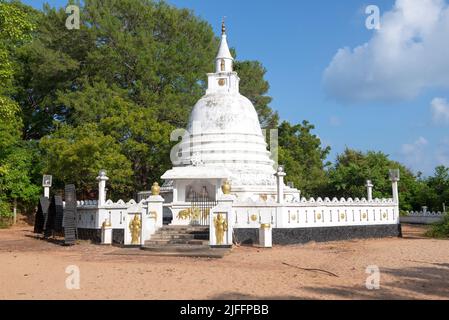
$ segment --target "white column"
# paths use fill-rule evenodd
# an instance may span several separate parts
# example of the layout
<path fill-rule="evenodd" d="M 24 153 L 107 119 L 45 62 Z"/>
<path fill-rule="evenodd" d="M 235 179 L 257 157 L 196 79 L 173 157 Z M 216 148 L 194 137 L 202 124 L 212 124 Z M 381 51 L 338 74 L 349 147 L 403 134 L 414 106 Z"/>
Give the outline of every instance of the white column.
<path fill-rule="evenodd" d="M 48 186 L 44 187 L 44 197 L 49 198 L 50 196 L 50 187 L 46 187 Z"/>
<path fill-rule="evenodd" d="M 101 243 L 104 244 L 112 244 L 112 229 L 113 229 L 110 223 L 107 219 L 103 222 L 101 232 Z"/>
<path fill-rule="evenodd" d="M 397 204 L 395 205 L 399 206 L 398 186 L 398 182 L 400 179 L 400 173 L 399 169 L 390 169 L 389 172 L 390 179 L 392 183 L 392 189 L 393 201 Z"/>
<path fill-rule="evenodd" d="M 106 171 L 104 170 L 100 170 L 99 175 L 96 179 L 99 181 L 98 186 L 98 205 L 101 206 L 105 204 L 106 200 L 106 181 L 110 179 L 106 176 Z"/>
<path fill-rule="evenodd" d="M 217 198 L 218 205 L 210 210 L 209 221 L 210 225 L 209 226 L 209 245 L 211 248 L 218 247 L 232 247 L 233 241 L 233 230 L 235 218 L 232 208 L 233 203 L 236 199 L 236 197 L 229 194 L 225 194 Z M 226 224 L 226 229 L 223 234 L 222 243 L 217 243 L 217 239 L 216 228 L 215 223 L 220 223 L 219 219 L 224 220 Z"/>
<path fill-rule="evenodd" d="M 281 204 L 284 202 L 284 178 L 286 175 L 282 166 L 279 166 L 277 171 L 275 175 L 276 175 L 277 181 L 277 202 Z"/>
<path fill-rule="evenodd" d="M 373 199 L 372 192 L 373 188 L 373 184 L 372 184 L 371 180 L 367 180 L 366 184 L 367 190 L 367 197 L 368 201 L 372 201 Z"/>
<path fill-rule="evenodd" d="M 272 246 L 272 231 L 271 224 L 267 223 L 268 224 L 261 224 L 259 230 L 259 246 L 266 248 L 271 248 Z"/>
<path fill-rule="evenodd" d="M 398 180 L 393 180 L 392 183 L 392 189 L 393 197 L 393 201 L 398 204 L 399 203 L 398 186 Z"/>
<path fill-rule="evenodd" d="M 150 218 L 154 220 L 156 229 L 161 228 L 163 225 L 163 208 L 164 198 L 159 195 L 151 195 L 147 200 L 147 215 L 152 217 Z"/>

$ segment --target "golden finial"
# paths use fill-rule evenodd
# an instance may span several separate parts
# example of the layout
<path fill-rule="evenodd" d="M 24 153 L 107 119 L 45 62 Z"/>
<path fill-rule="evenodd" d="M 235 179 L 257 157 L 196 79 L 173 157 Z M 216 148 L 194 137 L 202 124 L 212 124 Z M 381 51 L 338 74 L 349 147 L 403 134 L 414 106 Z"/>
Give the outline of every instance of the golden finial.
<path fill-rule="evenodd" d="M 225 18 L 227 17 L 223 17 L 222 22 L 222 34 L 225 34 L 226 33 Z"/>

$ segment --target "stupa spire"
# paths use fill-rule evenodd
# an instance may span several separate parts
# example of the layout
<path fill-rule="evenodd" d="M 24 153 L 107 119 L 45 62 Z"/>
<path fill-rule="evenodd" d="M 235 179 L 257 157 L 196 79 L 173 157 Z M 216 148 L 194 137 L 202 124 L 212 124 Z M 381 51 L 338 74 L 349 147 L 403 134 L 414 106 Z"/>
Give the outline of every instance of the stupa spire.
<path fill-rule="evenodd" d="M 234 60 L 229 49 L 229 47 L 227 41 L 226 28 L 224 19 L 223 17 L 222 24 L 222 28 L 221 26 L 222 31 L 221 40 L 218 52 L 216 58 L 216 71 L 217 73 L 222 72 L 232 72 L 233 70 L 233 60 Z"/>
<path fill-rule="evenodd" d="M 223 17 L 221 27 L 221 31 L 222 31 L 220 44 L 217 55 L 215 60 L 216 64 L 214 73 L 208 73 L 208 88 L 205 94 L 210 94 L 219 93 L 223 94 L 226 93 L 239 94 L 239 82 L 240 80 L 236 72 L 233 71 L 233 65 L 234 59 L 231 54 L 227 41 L 226 28 L 225 22 Z"/>
<path fill-rule="evenodd" d="M 222 35 L 226 34 L 225 18 L 226 17 L 223 17 L 222 22 Z"/>

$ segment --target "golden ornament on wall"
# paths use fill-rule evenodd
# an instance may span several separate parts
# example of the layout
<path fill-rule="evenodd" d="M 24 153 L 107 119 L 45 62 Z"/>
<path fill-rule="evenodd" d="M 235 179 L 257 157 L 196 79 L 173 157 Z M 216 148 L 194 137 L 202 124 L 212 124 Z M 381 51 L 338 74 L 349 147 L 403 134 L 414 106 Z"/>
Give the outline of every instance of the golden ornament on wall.
<path fill-rule="evenodd" d="M 341 215 L 341 219 L 343 220 L 347 217 L 346 216 L 343 212 Z"/>
<path fill-rule="evenodd" d="M 363 213 L 362 218 L 365 219 L 367 218 L 367 213 Z"/>
<path fill-rule="evenodd" d="M 320 220 L 321 220 L 322 217 L 320 213 L 317 214 L 317 219 Z"/>
<path fill-rule="evenodd" d="M 157 182 L 154 182 L 151 188 L 151 191 L 152 195 L 159 195 L 160 193 L 160 187 Z"/>
<path fill-rule="evenodd" d="M 260 227 L 263 229 L 270 229 L 271 228 L 271 224 L 267 223 L 263 224 L 262 223 Z"/>
<path fill-rule="evenodd" d="M 220 86 L 224 86 L 226 84 L 226 80 L 224 79 L 219 79 L 218 83 Z"/>
<path fill-rule="evenodd" d="M 387 213 L 384 213 L 383 216 L 384 219 L 388 218 L 387 217 Z"/>
<path fill-rule="evenodd" d="M 157 217 L 158 215 L 156 211 L 151 211 L 149 214 L 149 218 L 156 219 L 157 221 Z"/>
<path fill-rule="evenodd" d="M 109 219 L 105 219 L 103 223 L 102 224 L 102 228 L 105 229 L 107 227 L 111 227 L 111 223 L 107 220 Z"/>
<path fill-rule="evenodd" d="M 199 220 L 201 216 L 201 210 L 199 208 L 195 207 L 195 209 L 194 207 L 192 211 L 191 209 L 191 215 L 192 219 L 197 220 Z"/>
<path fill-rule="evenodd" d="M 181 220 L 185 220 L 189 218 L 191 214 L 191 209 L 189 208 L 190 209 L 186 209 L 179 211 L 179 212 L 177 216 L 177 218 Z"/>
<path fill-rule="evenodd" d="M 231 190 L 231 186 L 229 181 L 226 180 L 221 187 L 223 194 L 230 194 Z"/>
<path fill-rule="evenodd" d="M 254 222 L 257 221 L 258 217 L 256 214 L 252 214 L 251 216 L 251 220 Z"/>
<path fill-rule="evenodd" d="M 131 222 L 130 221 L 129 227 L 131 234 L 131 244 L 136 245 L 140 244 L 139 240 L 140 238 L 141 225 L 141 221 L 138 215 L 136 214 Z"/>

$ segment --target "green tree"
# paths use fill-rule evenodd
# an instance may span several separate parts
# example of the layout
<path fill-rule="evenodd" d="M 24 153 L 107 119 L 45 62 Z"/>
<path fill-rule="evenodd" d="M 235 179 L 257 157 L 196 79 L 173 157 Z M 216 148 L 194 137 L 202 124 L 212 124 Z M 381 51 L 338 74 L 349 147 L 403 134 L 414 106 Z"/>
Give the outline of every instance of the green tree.
<path fill-rule="evenodd" d="M 21 87 L 16 96 L 22 108 L 22 117 L 25 124 L 23 136 L 28 139 L 39 139 L 52 134 L 61 123 L 74 129 L 93 122 L 101 134 L 113 138 L 120 149 L 120 153 L 130 161 L 133 174 L 130 187 L 134 190 L 148 189 L 150 184 L 171 166 L 169 155 L 173 143 L 168 140 L 173 129 L 185 127 L 192 108 L 198 99 L 204 94 L 206 74 L 214 69 L 214 61 L 219 41 L 209 24 L 197 17 L 189 10 L 175 8 L 165 3 L 147 0 L 87 0 L 81 10 L 81 30 L 67 30 L 64 26 L 67 15 L 63 9 L 57 10 L 46 6 L 42 14 L 37 15 L 39 22 L 35 40 L 17 53 L 21 66 L 18 78 Z M 266 95 L 269 85 L 264 79 L 265 69 L 258 62 L 237 62 L 236 66 L 242 73 L 242 92 L 253 101 L 261 119 L 268 125 L 276 125 L 277 115 L 267 105 L 272 99 Z"/>
<path fill-rule="evenodd" d="M 17 120 L 14 118 L 19 109 L 18 104 L 13 100 L 11 96 L 14 92 L 13 80 L 16 70 L 15 62 L 12 54 L 16 47 L 20 45 L 29 38 L 30 33 L 34 27 L 27 14 L 17 3 L 12 3 L 0 0 L 0 84 L 0 119 L 7 121 Z"/>
<path fill-rule="evenodd" d="M 412 172 L 399 163 L 389 159 L 387 155 L 381 152 L 369 151 L 365 153 L 347 148 L 342 154 L 338 155 L 335 163 L 328 171 L 329 183 L 326 194 L 330 197 L 348 197 L 357 198 L 367 197 L 366 184 L 366 180 L 371 180 L 374 185 L 373 192 L 373 197 L 384 198 L 392 198 L 391 182 L 389 179 L 389 169 L 400 169 L 399 193 L 400 207 L 403 210 L 413 210 L 419 203 L 418 195 L 423 189 L 424 185 L 414 176 Z"/>
<path fill-rule="evenodd" d="M 35 162 L 35 149 L 31 143 L 27 143 L 21 140 L 21 133 L 23 126 L 18 103 L 14 99 L 15 91 L 14 78 L 17 72 L 17 63 L 14 57 L 14 52 L 30 38 L 30 34 L 34 27 L 31 17 L 20 3 L 0 1 L 0 121 L 0 216 L 11 216 L 11 203 L 17 204 L 20 200 L 22 205 L 28 204 L 37 198 L 39 190 L 32 180 L 35 175 L 35 170 L 38 166 Z"/>
<path fill-rule="evenodd" d="M 326 175 L 325 168 L 330 164 L 326 159 L 330 151 L 330 147 L 323 147 L 320 138 L 311 132 L 315 127 L 307 121 L 303 121 L 302 124 L 293 125 L 285 121 L 279 126 L 278 136 L 279 140 L 279 163 L 285 166 L 287 176 L 287 180 L 293 182 L 296 188 L 300 188 L 303 196 L 317 196 L 322 189 L 326 186 Z"/>
<path fill-rule="evenodd" d="M 96 124 L 87 124 L 75 128 L 65 125 L 62 126 L 52 134 L 43 138 L 40 143 L 41 147 L 44 152 L 44 171 L 54 174 L 54 187 L 62 189 L 64 184 L 69 183 L 74 183 L 78 189 L 85 194 L 97 191 L 97 184 L 96 180 L 99 170 L 105 169 L 110 177 L 108 184 L 111 196 L 117 198 L 122 195 L 130 195 L 132 190 L 130 186 L 132 173 L 130 161 L 120 152 L 120 147 L 111 136 L 103 135 Z"/>
<path fill-rule="evenodd" d="M 449 206 L 449 167 L 441 166 L 436 167 L 434 175 L 427 178 L 425 181 L 427 185 L 427 192 L 425 193 L 426 197 L 426 202 L 422 202 L 428 206 L 430 210 L 437 211 L 443 211 L 443 204 L 445 204 L 446 208 Z"/>

